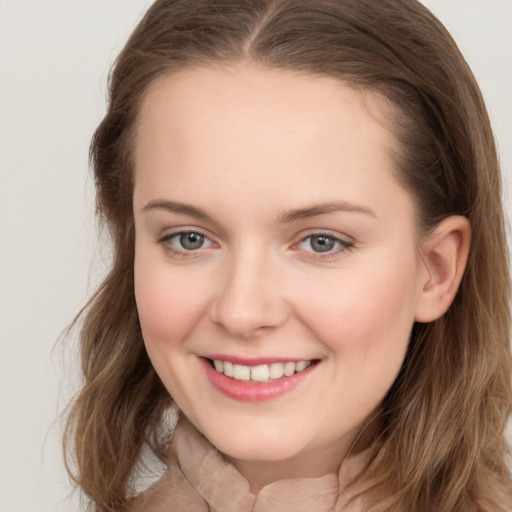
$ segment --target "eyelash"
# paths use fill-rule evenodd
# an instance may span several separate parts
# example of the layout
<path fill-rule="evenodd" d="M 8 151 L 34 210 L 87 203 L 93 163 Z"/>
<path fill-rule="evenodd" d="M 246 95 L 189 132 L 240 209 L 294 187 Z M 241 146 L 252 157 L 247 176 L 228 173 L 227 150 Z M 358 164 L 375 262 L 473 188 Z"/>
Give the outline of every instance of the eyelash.
<path fill-rule="evenodd" d="M 313 250 L 305 252 L 315 256 L 305 256 L 306 258 L 318 260 L 328 260 L 337 256 L 341 253 L 353 249 L 355 245 L 354 241 L 345 240 L 335 236 L 332 233 L 319 231 L 307 235 L 303 237 L 291 247 L 294 250 L 300 250 L 301 246 L 309 240 L 310 246 L 314 237 L 320 238 L 323 237 L 331 241 L 338 247 L 334 250 L 330 249 L 323 253 Z M 180 231 L 171 233 L 160 238 L 158 242 L 163 248 L 166 253 L 177 258 L 196 258 L 201 256 L 201 249 L 205 249 L 204 245 L 195 249 L 179 249 L 171 243 L 172 240 L 185 235 L 196 235 L 209 242 L 208 247 L 218 245 L 212 241 L 208 235 L 198 230 L 185 229 Z"/>
<path fill-rule="evenodd" d="M 311 247 L 312 239 L 315 237 L 319 238 L 323 237 L 333 242 L 338 247 L 324 252 L 325 253 L 314 251 L 305 251 L 313 256 L 305 256 L 308 258 L 318 260 L 327 260 L 332 259 L 344 252 L 352 250 L 354 248 L 355 244 L 353 240 L 347 240 L 340 238 L 329 232 L 315 232 L 302 237 L 300 241 L 292 246 L 292 249 L 296 247 L 300 249 L 301 246 L 309 240 L 309 244 Z"/>
<path fill-rule="evenodd" d="M 171 241 L 176 238 L 186 235 L 197 235 L 203 238 L 204 241 L 209 241 L 210 245 L 216 245 L 206 234 L 198 230 L 189 229 L 185 229 L 180 231 L 171 233 L 160 238 L 158 242 L 163 248 L 165 252 L 174 257 L 181 258 L 196 258 L 201 256 L 200 249 L 204 249 L 204 245 L 196 249 L 179 249 L 172 245 Z"/>

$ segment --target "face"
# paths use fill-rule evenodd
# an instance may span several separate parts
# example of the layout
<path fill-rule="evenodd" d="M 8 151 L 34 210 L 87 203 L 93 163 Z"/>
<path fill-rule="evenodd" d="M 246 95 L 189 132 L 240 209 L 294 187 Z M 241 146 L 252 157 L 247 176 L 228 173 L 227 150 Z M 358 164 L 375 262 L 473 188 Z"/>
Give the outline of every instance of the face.
<path fill-rule="evenodd" d="M 278 474 L 324 472 L 335 469 L 365 422 L 375 412 L 399 372 L 406 351 L 425 270 L 418 255 L 412 198 L 396 179 L 390 152 L 396 142 L 378 113 L 378 101 L 335 80 L 246 65 L 235 68 L 195 69 L 162 79 L 153 86 L 143 103 L 135 149 L 134 209 L 136 230 L 135 291 L 141 326 L 149 357 L 166 387 L 186 416 L 211 442 L 240 468 L 268 464 L 279 468 Z"/>

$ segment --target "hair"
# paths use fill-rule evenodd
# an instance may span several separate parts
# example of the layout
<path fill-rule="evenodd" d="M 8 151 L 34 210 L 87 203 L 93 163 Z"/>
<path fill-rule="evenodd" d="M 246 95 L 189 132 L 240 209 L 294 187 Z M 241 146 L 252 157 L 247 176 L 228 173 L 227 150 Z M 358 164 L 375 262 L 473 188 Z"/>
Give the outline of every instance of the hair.
<path fill-rule="evenodd" d="M 476 81 L 451 36 L 436 18 L 415 0 L 157 0 L 139 23 L 117 59 L 110 76 L 108 111 L 93 136 L 90 156 L 95 175 L 98 215 L 108 228 L 114 249 L 111 270 L 79 316 L 81 361 L 84 383 L 69 412 L 64 440 L 69 470 L 96 512 L 127 511 L 133 491 L 131 481 L 143 447 L 149 446 L 163 460 L 165 447 L 156 434 L 163 415 L 172 400 L 156 374 L 145 351 L 135 303 L 133 282 L 134 230 L 132 206 L 133 144 L 140 107 L 150 86 L 164 76 L 191 68 L 249 62 L 271 69 L 293 70 L 316 76 L 333 77 L 360 90 L 378 94 L 388 106 L 387 118 L 401 149 L 394 155 L 397 175 L 415 200 L 419 225 L 426 234 L 449 215 L 463 215 L 471 221 L 472 241 L 467 267 L 455 300 L 443 318 L 427 324 L 415 323 L 403 367 L 379 410 L 379 431 L 372 441 L 372 460 L 360 477 L 379 511 L 424 512 L 504 512 L 503 496 L 509 493 L 508 448 L 504 433 L 511 404 L 511 357 L 509 347 L 509 280 L 499 164 L 488 115 Z"/>

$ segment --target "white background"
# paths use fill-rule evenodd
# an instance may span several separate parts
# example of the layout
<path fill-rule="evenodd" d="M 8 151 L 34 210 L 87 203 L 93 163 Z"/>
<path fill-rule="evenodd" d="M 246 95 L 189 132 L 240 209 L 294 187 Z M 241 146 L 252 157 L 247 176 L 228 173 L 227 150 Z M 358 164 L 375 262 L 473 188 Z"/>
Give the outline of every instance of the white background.
<path fill-rule="evenodd" d="M 79 510 L 76 497 L 68 499 L 71 488 L 63 468 L 57 415 L 69 397 L 76 368 L 71 365 L 73 354 L 68 351 L 63 358 L 62 344 L 56 345 L 59 335 L 83 304 L 97 282 L 107 259 L 98 247 L 93 211 L 94 199 L 87 163 L 89 139 L 104 110 L 105 85 L 110 63 L 151 0 L 0 0 L 0 512 L 58 512 Z M 512 0 L 424 0 L 452 32 L 476 74 L 488 103 L 499 144 L 506 183 L 506 209 L 512 213 L 512 204 L 507 190 L 512 182 Z"/>

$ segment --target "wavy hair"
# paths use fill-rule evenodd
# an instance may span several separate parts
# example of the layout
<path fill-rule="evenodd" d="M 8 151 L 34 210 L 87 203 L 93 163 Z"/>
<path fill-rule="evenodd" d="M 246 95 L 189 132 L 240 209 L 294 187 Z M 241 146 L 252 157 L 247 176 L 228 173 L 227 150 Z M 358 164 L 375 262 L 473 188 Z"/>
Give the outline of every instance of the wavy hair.
<path fill-rule="evenodd" d="M 298 70 L 312 75 L 334 77 L 357 88 L 377 93 L 389 106 L 389 124 L 400 144 L 395 159 L 397 176 L 415 198 L 419 225 L 428 233 L 444 218 L 454 214 L 467 216 L 472 226 L 472 244 L 466 271 L 454 302 L 443 317 L 429 324 L 415 324 L 403 368 L 378 412 L 381 427 L 373 442 L 373 459 L 360 477 L 374 501 L 375 510 L 390 512 L 504 512 L 502 493 L 507 496 L 510 476 L 506 464 L 508 449 L 504 434 L 511 403 L 511 358 L 509 346 L 509 279 L 499 165 L 492 130 L 481 94 L 471 71 L 450 35 L 438 20 L 416 0 L 156 0 L 136 28 L 115 63 L 110 77 L 108 111 L 93 137 L 90 151 L 97 192 L 97 212 L 109 231 L 114 249 L 111 270 L 78 318 L 84 385 L 70 408 L 63 442 L 72 474 L 96 512 L 121 512 L 129 509 L 133 473 L 143 447 L 148 446 L 163 460 L 165 448 L 156 434 L 164 411 L 172 401 L 158 378 L 146 354 L 138 320 L 133 287 L 134 235 L 132 205 L 133 143 L 140 107 L 148 87 L 161 77 L 193 67 L 254 62 L 271 69 Z"/>

